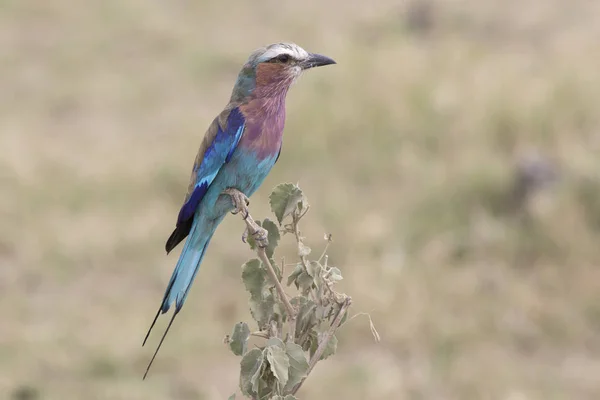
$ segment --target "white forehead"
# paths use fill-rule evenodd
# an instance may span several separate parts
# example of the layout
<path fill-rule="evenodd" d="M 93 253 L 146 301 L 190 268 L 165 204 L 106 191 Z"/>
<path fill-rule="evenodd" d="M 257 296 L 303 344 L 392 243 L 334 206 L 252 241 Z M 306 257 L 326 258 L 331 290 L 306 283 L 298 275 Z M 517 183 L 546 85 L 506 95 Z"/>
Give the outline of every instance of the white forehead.
<path fill-rule="evenodd" d="M 280 55 L 284 54 L 288 55 L 294 59 L 298 60 L 302 60 L 308 58 L 309 54 L 306 50 L 295 44 L 291 43 L 279 43 L 270 45 L 265 48 L 258 49 L 250 58 L 251 61 L 260 62 L 266 61 Z"/>
<path fill-rule="evenodd" d="M 290 56 L 295 59 L 304 59 L 308 57 L 308 52 L 299 46 L 295 44 L 291 43 L 280 43 L 268 46 L 265 52 L 264 51 L 263 57 L 269 59 L 277 56 L 282 54 L 286 54 Z"/>

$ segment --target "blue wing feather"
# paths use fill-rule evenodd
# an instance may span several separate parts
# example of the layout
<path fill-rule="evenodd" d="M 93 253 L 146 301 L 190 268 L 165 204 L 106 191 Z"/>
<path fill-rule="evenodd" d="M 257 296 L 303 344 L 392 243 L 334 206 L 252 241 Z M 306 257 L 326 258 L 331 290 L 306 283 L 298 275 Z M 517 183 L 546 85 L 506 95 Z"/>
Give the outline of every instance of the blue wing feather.
<path fill-rule="evenodd" d="M 229 115 L 226 128 L 223 131 L 220 126 L 214 139 L 210 146 L 206 149 L 203 159 L 197 170 L 197 181 L 191 196 L 185 204 L 181 208 L 178 220 L 182 222 L 192 218 L 200 202 L 223 164 L 229 161 L 240 140 L 245 124 L 244 117 L 238 108 L 234 108 Z"/>
<path fill-rule="evenodd" d="M 192 218 L 201 200 L 204 196 L 208 189 L 209 182 L 210 181 L 206 180 L 196 185 L 192 194 L 186 203 L 182 207 L 180 210 L 177 221 L 177 224 L 180 224 Z"/>
<path fill-rule="evenodd" d="M 195 177 L 195 182 L 191 191 L 187 197 L 185 202 L 181 208 L 178 216 L 176 228 L 167 241 L 166 246 L 167 253 L 169 252 L 188 235 L 194 215 L 199 205 L 222 166 L 230 160 L 239 142 L 245 127 L 245 119 L 241 111 L 236 107 L 229 112 L 224 129 L 218 124 L 217 131 L 209 145 L 206 147 L 201 160 L 196 162 L 194 166 Z"/>

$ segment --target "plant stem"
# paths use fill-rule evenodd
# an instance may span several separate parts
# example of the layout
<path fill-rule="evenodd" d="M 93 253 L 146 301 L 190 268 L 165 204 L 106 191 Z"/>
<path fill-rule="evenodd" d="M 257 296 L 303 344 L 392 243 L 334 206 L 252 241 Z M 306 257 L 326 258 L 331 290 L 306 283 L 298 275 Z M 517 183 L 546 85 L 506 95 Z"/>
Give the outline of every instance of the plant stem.
<path fill-rule="evenodd" d="M 309 262 L 306 256 L 300 254 L 300 245 L 304 243 L 300 235 L 298 224 L 300 219 L 305 215 L 308 210 L 308 208 L 302 215 L 298 216 L 295 214 L 292 215 L 293 223 L 292 222 L 293 232 L 296 238 L 298 253 L 299 257 L 306 273 L 308 273 L 308 268 Z M 311 290 L 309 295 L 313 301 L 317 304 L 321 304 L 320 300 L 315 295 Z"/>
<path fill-rule="evenodd" d="M 290 325 L 290 334 L 292 342 L 294 341 L 295 330 L 296 312 L 291 304 L 288 299 L 272 265 L 271 265 L 270 261 L 265 252 L 265 248 L 257 246 L 257 253 L 259 258 L 266 267 L 267 271 L 275 285 L 275 286 L 280 298 L 284 305 L 288 314 L 288 318 Z"/>
<path fill-rule="evenodd" d="M 241 214 L 250 235 L 262 235 L 265 237 L 260 244 L 261 240 L 256 240 L 257 244 L 257 255 L 267 270 L 275 286 L 281 300 L 285 307 L 288 314 L 288 319 L 290 323 L 290 327 L 291 340 L 294 341 L 295 329 L 296 312 L 289 301 L 273 267 L 266 253 L 266 248 L 267 240 L 264 228 L 261 228 L 255 221 L 250 214 L 246 204 L 237 204 L 239 214 Z M 229 191 L 233 192 L 234 188 Z"/>
<path fill-rule="evenodd" d="M 352 297 L 346 296 L 334 320 L 327 331 L 325 336 L 319 345 L 316 351 L 311 359 L 309 363 L 309 367 L 305 375 L 308 376 L 322 356 L 326 348 L 328 343 L 341 323 L 343 317 L 350 306 L 352 302 Z M 293 395 L 295 395 L 302 385 L 306 379 L 306 376 L 299 384 L 295 386 L 291 393 Z"/>

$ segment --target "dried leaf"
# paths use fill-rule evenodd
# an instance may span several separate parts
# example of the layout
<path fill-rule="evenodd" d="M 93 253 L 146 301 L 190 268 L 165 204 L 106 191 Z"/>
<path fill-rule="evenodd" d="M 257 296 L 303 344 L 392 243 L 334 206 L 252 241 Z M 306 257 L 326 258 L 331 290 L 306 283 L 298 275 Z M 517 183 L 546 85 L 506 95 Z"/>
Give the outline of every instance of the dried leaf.
<path fill-rule="evenodd" d="M 290 365 L 288 357 L 286 353 L 282 348 L 277 345 L 273 345 L 266 348 L 266 356 L 273 374 L 276 378 L 281 386 L 282 388 L 287 384 L 288 378 L 288 370 Z"/>
<path fill-rule="evenodd" d="M 240 356 L 246 353 L 247 347 L 247 342 L 250 335 L 250 330 L 248 326 L 245 322 L 240 322 L 235 325 L 229 343 L 230 348 L 234 354 Z"/>
<path fill-rule="evenodd" d="M 329 271 L 329 279 L 333 281 L 339 281 L 343 279 L 341 272 L 337 267 L 332 267 Z"/>
<path fill-rule="evenodd" d="M 305 245 L 304 243 L 300 242 L 298 244 L 298 254 L 301 258 L 302 257 L 308 256 L 311 252 L 311 248 Z"/>
<path fill-rule="evenodd" d="M 243 357 L 240 363 L 241 370 L 240 375 L 240 389 L 244 395 L 251 397 L 257 394 L 254 388 L 260 376 L 261 367 L 263 363 L 263 352 L 259 349 L 255 348 L 247 352 Z"/>
<path fill-rule="evenodd" d="M 369 319 L 370 329 L 376 343 L 379 343 L 381 340 L 381 338 L 378 332 L 375 327 L 371 317 L 368 313 L 367 315 Z"/>
<path fill-rule="evenodd" d="M 270 196 L 270 203 L 272 212 L 274 213 L 280 225 L 285 217 L 296 211 L 299 207 L 299 203 L 303 200 L 303 194 L 301 189 L 296 185 L 288 183 L 277 185 Z"/>

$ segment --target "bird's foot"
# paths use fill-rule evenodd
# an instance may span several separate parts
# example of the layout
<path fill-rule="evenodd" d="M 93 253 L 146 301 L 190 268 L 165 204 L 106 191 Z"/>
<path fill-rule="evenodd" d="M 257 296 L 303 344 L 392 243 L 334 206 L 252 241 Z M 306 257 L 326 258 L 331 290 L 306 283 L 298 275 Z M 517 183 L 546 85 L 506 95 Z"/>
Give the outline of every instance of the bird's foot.
<path fill-rule="evenodd" d="M 223 194 L 230 196 L 232 202 L 234 207 L 232 214 L 237 214 L 241 212 L 245 220 L 248 215 L 248 211 L 247 207 L 249 206 L 249 201 L 248 197 L 238 190 L 234 188 L 229 188 L 225 190 L 224 189 Z"/>
<path fill-rule="evenodd" d="M 230 197 L 234 207 L 232 214 L 236 214 L 241 213 L 246 223 L 246 228 L 242 236 L 242 241 L 247 243 L 248 236 L 251 234 L 258 248 L 266 248 L 268 244 L 268 231 L 260 226 L 253 220 L 248 211 L 249 201 L 247 197 L 240 191 L 234 188 L 228 188 L 221 193 Z"/>
<path fill-rule="evenodd" d="M 256 244 L 259 248 L 266 248 L 268 245 L 268 231 L 260 226 L 256 225 L 256 226 L 252 227 L 252 236 Z"/>
<path fill-rule="evenodd" d="M 262 248 L 266 248 L 268 245 L 268 231 L 257 224 L 253 221 L 249 221 L 248 218 L 246 221 L 247 225 L 242 235 L 242 242 L 247 243 L 249 235 L 251 235 L 254 241 L 258 247 Z"/>

